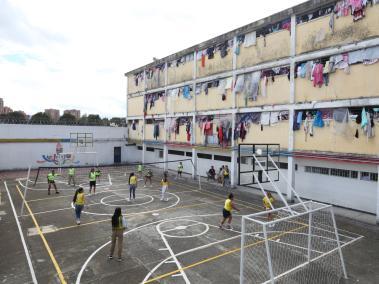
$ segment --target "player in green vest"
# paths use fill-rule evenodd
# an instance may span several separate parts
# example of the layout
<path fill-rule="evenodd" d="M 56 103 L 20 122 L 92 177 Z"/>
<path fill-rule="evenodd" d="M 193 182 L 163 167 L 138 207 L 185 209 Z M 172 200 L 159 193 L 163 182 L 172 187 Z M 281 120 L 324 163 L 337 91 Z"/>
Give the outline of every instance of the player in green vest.
<path fill-rule="evenodd" d="M 75 169 L 74 167 L 70 167 L 68 170 L 68 185 L 71 185 L 71 181 L 73 184 L 74 187 L 75 185 Z"/>
<path fill-rule="evenodd" d="M 89 174 L 89 181 L 90 187 L 89 191 L 90 195 L 93 187 L 93 191 L 95 195 L 96 187 L 96 180 L 97 176 L 95 171 L 94 168 L 92 168 Z"/>
<path fill-rule="evenodd" d="M 176 179 L 178 178 L 182 178 L 183 167 L 184 169 L 182 162 L 179 162 L 177 173 L 177 175 Z"/>
<path fill-rule="evenodd" d="M 53 169 L 47 176 L 48 188 L 48 195 L 50 195 L 50 190 L 52 185 L 54 186 L 56 194 L 59 194 L 59 190 L 58 192 L 57 187 L 55 183 L 55 179 L 58 175 L 58 173 L 57 175 Z"/>

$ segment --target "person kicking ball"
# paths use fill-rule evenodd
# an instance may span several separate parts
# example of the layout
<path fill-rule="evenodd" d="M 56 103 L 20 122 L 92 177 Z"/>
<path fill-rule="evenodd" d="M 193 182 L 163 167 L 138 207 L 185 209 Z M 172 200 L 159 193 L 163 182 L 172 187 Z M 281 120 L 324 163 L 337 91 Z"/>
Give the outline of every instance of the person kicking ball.
<path fill-rule="evenodd" d="M 231 192 L 225 202 L 225 204 L 223 210 L 223 219 L 220 224 L 218 228 L 223 229 L 223 224 L 224 224 L 227 219 L 228 221 L 227 229 L 233 230 L 232 229 L 231 223 L 232 219 L 232 210 L 240 211 L 239 209 L 235 207 L 233 202 L 234 196 Z"/>

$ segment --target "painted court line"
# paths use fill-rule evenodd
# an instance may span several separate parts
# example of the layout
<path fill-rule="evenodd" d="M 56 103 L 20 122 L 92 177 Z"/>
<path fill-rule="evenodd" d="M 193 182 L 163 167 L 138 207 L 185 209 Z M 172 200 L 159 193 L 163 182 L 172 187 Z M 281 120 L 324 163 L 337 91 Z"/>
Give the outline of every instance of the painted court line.
<path fill-rule="evenodd" d="M 58 274 L 59 279 L 62 284 L 66 284 L 67 283 L 64 278 L 63 274 L 60 267 L 55 258 L 47 241 L 42 232 L 38 223 L 33 214 L 33 213 L 30 208 L 28 203 L 24 198 L 21 191 L 17 185 L 16 186 L 16 187 L 20 195 L 23 200 L 26 207 L 35 225 L 48 253 L 54 266 L 56 271 Z"/>
<path fill-rule="evenodd" d="M 7 192 L 10 203 L 16 222 L 21 240 L 24 250 L 27 260 L 29 268 L 33 283 L 37 284 L 38 282 L 36 278 L 35 272 L 32 263 L 30 253 L 28 249 L 25 241 L 20 223 L 17 217 L 17 215 L 9 190 L 7 186 L 7 184 L 4 180 L 4 185 Z"/>

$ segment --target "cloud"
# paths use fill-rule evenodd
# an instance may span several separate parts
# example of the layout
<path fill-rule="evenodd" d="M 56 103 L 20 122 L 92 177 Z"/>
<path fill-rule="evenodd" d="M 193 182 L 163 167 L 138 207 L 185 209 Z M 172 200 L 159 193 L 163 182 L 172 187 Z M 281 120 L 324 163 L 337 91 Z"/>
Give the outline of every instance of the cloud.
<path fill-rule="evenodd" d="M 236 0 L 231 5 L 229 1 L 210 1 L 196 0 L 180 3 L 168 0 L 157 1 L 153 0 L 126 1 L 122 0 L 68 0 L 64 1 L 52 0 L 14 0 L 10 1 L 0 0 L 0 96 L 4 98 L 6 104 L 15 109 L 22 109 L 31 114 L 47 108 L 72 109 L 79 109 L 84 113 L 97 113 L 106 117 L 125 116 L 126 78 L 122 75 L 126 72 L 151 62 L 153 57 L 161 58 L 286 8 L 302 1 L 296 0 L 285 1 L 275 0 L 267 2 Z"/>

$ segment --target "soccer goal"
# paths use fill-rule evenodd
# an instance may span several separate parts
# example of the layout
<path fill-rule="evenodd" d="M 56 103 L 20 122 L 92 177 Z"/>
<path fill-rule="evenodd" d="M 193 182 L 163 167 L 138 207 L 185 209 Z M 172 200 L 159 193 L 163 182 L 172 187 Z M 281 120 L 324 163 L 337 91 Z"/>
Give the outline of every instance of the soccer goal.
<path fill-rule="evenodd" d="M 334 215 L 331 205 L 309 201 L 302 204 L 290 205 L 291 212 L 285 207 L 242 217 L 240 283 L 322 283 L 339 283 L 342 277 L 347 277 Z M 268 213 L 276 218 L 271 221 L 267 220 Z"/>
<path fill-rule="evenodd" d="M 239 175 L 246 175 L 245 182 L 239 184 L 250 187 L 257 186 L 266 198 L 268 188 L 276 194 L 283 207 L 276 209 L 269 200 L 271 210 L 260 212 L 242 217 L 240 273 L 240 283 L 287 283 L 291 284 L 298 283 L 338 283 L 342 277 L 347 278 L 340 242 L 332 206 L 314 201 L 303 201 L 278 167 L 280 156 L 280 147 L 276 144 L 247 144 L 239 147 L 239 160 L 241 164 L 243 158 L 251 159 L 251 165 L 239 172 Z M 297 204 L 289 205 L 277 182 L 280 178 L 284 181 L 284 185 L 289 188 L 296 199 Z"/>

